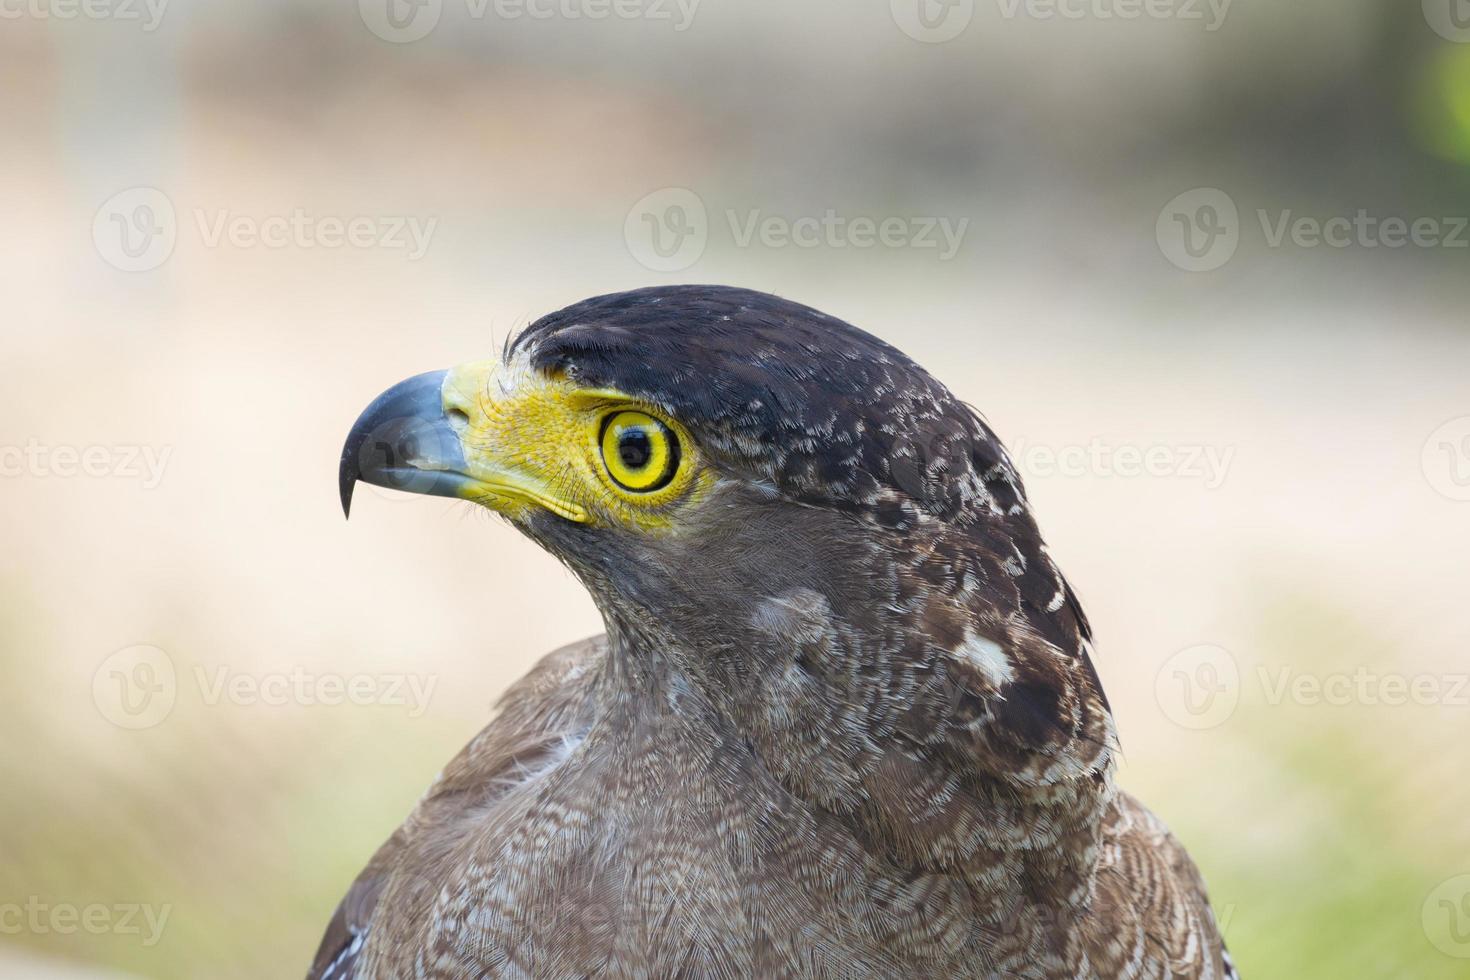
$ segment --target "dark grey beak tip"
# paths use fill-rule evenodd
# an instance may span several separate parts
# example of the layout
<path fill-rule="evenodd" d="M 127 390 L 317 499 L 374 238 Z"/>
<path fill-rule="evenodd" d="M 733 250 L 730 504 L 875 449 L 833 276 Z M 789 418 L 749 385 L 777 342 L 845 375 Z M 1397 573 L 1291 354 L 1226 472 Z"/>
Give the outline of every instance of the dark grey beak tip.
<path fill-rule="evenodd" d="M 433 470 L 463 465 L 463 452 L 443 413 L 443 383 L 447 373 L 441 370 L 420 374 L 399 383 L 380 394 L 356 420 L 345 441 L 339 463 L 339 495 L 345 517 L 349 517 L 354 488 L 358 481 L 411 491 L 432 492 L 419 484 L 439 482 L 434 472 L 415 469 L 415 463 L 430 463 Z"/>
<path fill-rule="evenodd" d="M 350 514 L 353 492 L 356 482 L 356 475 L 348 472 L 348 468 L 344 464 L 339 469 L 339 491 L 341 504 L 345 520 L 350 518 Z"/>

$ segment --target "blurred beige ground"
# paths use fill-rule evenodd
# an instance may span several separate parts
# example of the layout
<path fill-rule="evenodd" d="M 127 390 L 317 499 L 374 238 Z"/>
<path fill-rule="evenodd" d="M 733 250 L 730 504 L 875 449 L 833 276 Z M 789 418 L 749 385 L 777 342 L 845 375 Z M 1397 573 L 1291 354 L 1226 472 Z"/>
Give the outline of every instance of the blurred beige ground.
<path fill-rule="evenodd" d="M 411 373 L 484 356 L 535 316 L 595 293 L 658 282 L 717 281 L 771 290 L 839 315 L 896 343 L 983 411 L 1016 453 L 1054 552 L 1087 603 L 1126 754 L 1123 780 L 1178 830 L 1203 868 L 1246 977 L 1461 977 L 1470 960 L 1470 828 L 1465 821 L 1470 567 L 1470 322 L 1470 249 L 1272 246 L 1255 212 L 1450 218 L 1470 213 L 1470 45 L 1446 41 L 1403 4 L 1268 3 L 1234 8 L 1216 32 L 1188 22 L 1008 19 L 982 4 L 963 36 L 935 45 L 905 35 L 896 10 L 705 2 L 684 32 L 658 21 L 447 19 L 424 41 L 398 45 L 374 36 L 352 4 L 170 8 L 156 32 L 117 22 L 9 17 L 0 24 L 0 450 L 0 898 L 0 973 L 43 976 L 10 956 L 153 977 L 282 977 L 303 972 L 337 897 L 438 769 L 487 719 L 495 696 L 547 649 L 601 629 L 590 600 L 559 564 L 468 505 L 364 491 L 348 525 L 336 503 L 336 458 L 349 423 L 379 389 Z M 821 217 L 968 220 L 960 250 L 741 244 L 726 216 Z M 218 222 L 298 213 L 317 219 L 433 222 L 427 249 L 210 243 Z M 1240 249 L 1218 269 L 1188 274 L 1169 261 L 1155 225 L 1174 196 L 1221 187 L 1240 208 Z M 659 272 L 624 231 L 637 202 L 665 188 L 691 189 L 708 210 L 708 247 L 688 268 Z M 112 196 L 138 186 L 162 192 L 175 213 L 173 254 L 155 267 L 128 273 L 93 233 Z"/>

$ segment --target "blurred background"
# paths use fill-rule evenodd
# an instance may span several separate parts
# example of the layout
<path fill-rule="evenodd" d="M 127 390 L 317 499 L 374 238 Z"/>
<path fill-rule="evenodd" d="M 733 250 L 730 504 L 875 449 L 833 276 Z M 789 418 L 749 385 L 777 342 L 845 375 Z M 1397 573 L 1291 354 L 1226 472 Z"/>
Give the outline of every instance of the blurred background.
<path fill-rule="evenodd" d="M 342 437 L 371 396 L 406 375 L 485 356 L 533 318 L 589 295 L 655 283 L 720 282 L 770 290 L 841 316 L 899 345 L 982 411 L 1014 450 L 1048 539 L 1091 614 L 1125 753 L 1120 779 L 1172 825 L 1206 873 L 1228 942 L 1246 978 L 1470 976 L 1470 663 L 1466 656 L 1470 560 L 1470 2 L 1461 0 L 500 0 L 0 0 L 0 976 L 251 978 L 301 976 L 339 896 L 444 763 L 487 721 L 497 694 L 547 649 L 601 630 L 584 590 L 549 557 L 470 506 L 361 488 L 351 525 L 342 521 L 334 481 Z"/>

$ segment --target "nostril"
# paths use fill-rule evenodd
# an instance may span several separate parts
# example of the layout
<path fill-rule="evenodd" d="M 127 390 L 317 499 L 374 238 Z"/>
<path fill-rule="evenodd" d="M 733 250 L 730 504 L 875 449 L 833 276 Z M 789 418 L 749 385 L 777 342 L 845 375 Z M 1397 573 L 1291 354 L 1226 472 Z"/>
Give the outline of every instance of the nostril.
<path fill-rule="evenodd" d="M 446 411 L 446 417 L 451 428 L 456 432 L 461 432 L 469 426 L 469 418 L 466 412 L 457 408 L 451 408 Z"/>

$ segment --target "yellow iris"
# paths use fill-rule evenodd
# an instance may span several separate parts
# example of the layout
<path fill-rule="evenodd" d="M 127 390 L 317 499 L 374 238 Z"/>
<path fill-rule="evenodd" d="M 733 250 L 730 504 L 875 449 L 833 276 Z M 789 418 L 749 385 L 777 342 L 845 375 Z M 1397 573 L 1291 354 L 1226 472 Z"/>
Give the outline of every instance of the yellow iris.
<path fill-rule="evenodd" d="M 646 493 L 658 490 L 668 485 L 678 471 L 680 459 L 680 447 L 676 436 L 664 423 L 642 412 L 623 410 L 608 415 L 603 421 L 600 445 L 603 462 L 610 477 L 619 488 L 636 493 Z"/>

